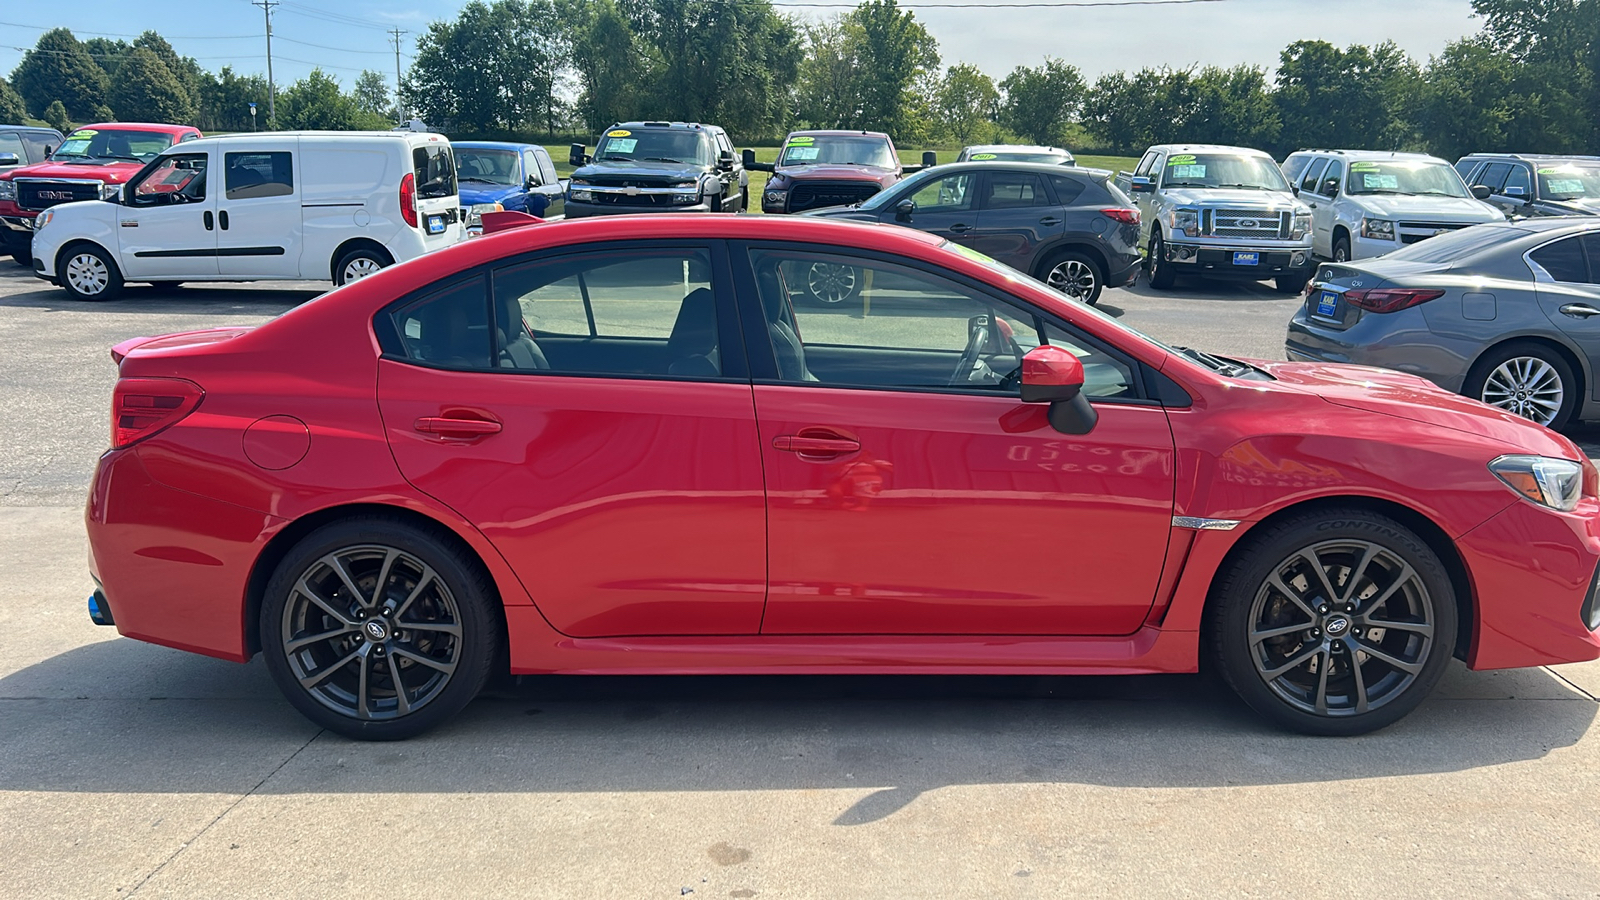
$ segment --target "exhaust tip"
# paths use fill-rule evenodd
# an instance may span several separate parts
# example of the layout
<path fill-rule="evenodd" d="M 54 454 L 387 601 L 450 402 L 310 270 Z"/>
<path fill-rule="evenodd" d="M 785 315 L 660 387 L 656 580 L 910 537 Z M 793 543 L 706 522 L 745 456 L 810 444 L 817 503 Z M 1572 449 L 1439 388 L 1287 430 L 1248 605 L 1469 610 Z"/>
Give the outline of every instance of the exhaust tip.
<path fill-rule="evenodd" d="M 96 589 L 88 599 L 88 607 L 89 615 L 94 624 L 104 626 L 111 626 L 115 624 L 107 601 L 102 591 Z"/>

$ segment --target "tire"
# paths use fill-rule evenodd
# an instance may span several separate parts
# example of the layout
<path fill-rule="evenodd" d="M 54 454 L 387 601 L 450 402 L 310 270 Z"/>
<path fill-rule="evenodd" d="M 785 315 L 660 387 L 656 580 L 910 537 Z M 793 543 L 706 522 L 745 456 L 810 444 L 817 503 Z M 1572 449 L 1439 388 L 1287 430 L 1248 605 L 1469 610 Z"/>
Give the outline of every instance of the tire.
<path fill-rule="evenodd" d="M 1049 259 L 1043 268 L 1041 280 L 1070 298 L 1092 306 L 1099 301 L 1105 282 L 1105 276 L 1099 264 L 1086 254 L 1075 251 L 1065 251 Z"/>
<path fill-rule="evenodd" d="M 1158 290 L 1169 290 L 1175 285 L 1176 275 L 1171 266 L 1162 258 L 1163 242 L 1159 235 L 1153 233 L 1150 238 L 1146 263 L 1147 273 L 1147 281 L 1152 288 Z"/>
<path fill-rule="evenodd" d="M 1312 270 L 1296 273 L 1287 273 L 1283 275 L 1276 276 L 1274 280 L 1275 287 L 1279 292 L 1287 294 L 1297 294 L 1304 290 L 1312 275 Z"/>
<path fill-rule="evenodd" d="M 68 246 L 58 257 L 57 272 L 58 283 L 75 299 L 86 301 L 103 301 L 115 299 L 121 293 L 123 286 L 122 275 L 108 252 L 93 244 L 79 243 Z"/>
<path fill-rule="evenodd" d="M 1454 653 L 1458 610 L 1453 585 L 1437 554 L 1413 532 L 1386 516 L 1356 508 L 1310 511 L 1272 525 L 1250 538 L 1214 585 L 1208 640 L 1215 667 L 1247 706 L 1282 727 L 1309 735 L 1356 736 L 1388 726 L 1413 711 L 1432 690 Z"/>
<path fill-rule="evenodd" d="M 28 268 L 32 268 L 32 260 L 30 256 L 20 250 L 16 252 L 12 252 L 11 257 L 16 265 Z"/>
<path fill-rule="evenodd" d="M 384 252 L 369 248 L 358 248 L 348 252 L 338 259 L 333 269 L 335 286 L 342 286 L 372 274 L 392 264 L 393 260 Z"/>
<path fill-rule="evenodd" d="M 851 266 L 821 262 L 816 262 L 802 270 L 804 291 L 800 294 L 813 304 L 821 306 L 837 306 L 847 302 L 860 293 L 863 275 L 861 270 Z"/>
<path fill-rule="evenodd" d="M 261 644 L 269 672 L 289 702 L 316 725 L 358 740 L 398 740 L 422 733 L 454 716 L 483 689 L 502 643 L 502 623 L 492 583 L 476 562 L 452 546 L 441 533 L 385 517 L 369 516 L 338 521 L 317 529 L 294 546 L 276 568 L 266 588 L 260 619 Z M 374 590 L 381 577 L 387 589 Z"/>
<path fill-rule="evenodd" d="M 723 196 L 719 193 L 708 199 L 708 208 L 710 212 L 723 212 Z"/>
<path fill-rule="evenodd" d="M 1571 421 L 1579 402 L 1579 384 L 1571 367 L 1562 355 L 1547 345 L 1524 340 L 1501 346 L 1478 360 L 1469 371 L 1462 390 L 1464 395 L 1555 429 L 1561 429 Z"/>
<path fill-rule="evenodd" d="M 1351 246 L 1349 236 L 1341 235 L 1335 239 L 1332 250 L 1333 254 L 1332 261 L 1336 263 L 1343 263 L 1351 261 Z"/>

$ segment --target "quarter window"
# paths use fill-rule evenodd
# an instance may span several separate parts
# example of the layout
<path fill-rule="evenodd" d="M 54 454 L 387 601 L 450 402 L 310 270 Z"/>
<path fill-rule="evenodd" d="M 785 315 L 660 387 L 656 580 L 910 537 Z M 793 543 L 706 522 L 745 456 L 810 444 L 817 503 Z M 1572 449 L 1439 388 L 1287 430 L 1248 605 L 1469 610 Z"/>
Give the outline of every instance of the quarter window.
<path fill-rule="evenodd" d="M 1059 204 L 1064 206 L 1073 204 L 1084 191 L 1086 186 L 1084 181 L 1069 176 L 1051 176 L 1051 181 Z"/>
<path fill-rule="evenodd" d="M 292 154 L 288 152 L 261 152 L 257 153 L 225 153 L 225 195 L 228 200 L 250 199 L 291 195 L 293 191 Z"/>
<path fill-rule="evenodd" d="M 1530 253 L 1529 257 L 1542 268 L 1555 282 L 1582 283 L 1589 281 L 1588 271 L 1579 237 L 1574 236 L 1549 244 Z"/>
<path fill-rule="evenodd" d="M 1059 345 L 1078 355 L 1086 370 L 1086 394 L 1097 399 L 1134 397 L 1131 367 L 1088 340 L 1046 320 L 1032 311 L 930 273 L 881 261 L 823 253 L 763 249 L 752 251 L 752 262 L 781 381 L 846 387 L 942 390 L 1011 396 L 1018 393 L 1022 354 L 1044 343 Z"/>
<path fill-rule="evenodd" d="M 1035 174 L 1029 173 L 989 173 L 985 209 L 1001 209 L 1024 208 L 1049 205 L 1049 200 L 1045 194 L 1042 178 Z"/>

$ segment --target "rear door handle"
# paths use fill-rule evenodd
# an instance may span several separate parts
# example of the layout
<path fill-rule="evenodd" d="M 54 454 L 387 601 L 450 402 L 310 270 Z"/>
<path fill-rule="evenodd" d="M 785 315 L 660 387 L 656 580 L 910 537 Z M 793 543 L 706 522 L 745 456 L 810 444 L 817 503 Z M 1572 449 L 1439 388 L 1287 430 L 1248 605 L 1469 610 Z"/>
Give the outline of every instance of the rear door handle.
<path fill-rule="evenodd" d="M 484 436 L 501 432 L 503 427 L 498 421 L 483 419 L 470 419 L 447 417 L 420 417 L 414 423 L 414 429 L 420 433 L 437 435 L 443 438 L 467 438 Z"/>
<path fill-rule="evenodd" d="M 214 228 L 214 220 L 213 213 L 208 210 L 203 212 L 203 223 L 206 230 L 211 232 Z"/>
<path fill-rule="evenodd" d="M 953 233 L 963 233 L 969 230 L 971 227 L 965 224 L 958 223 L 950 226 L 948 230 Z"/>
<path fill-rule="evenodd" d="M 1600 315 L 1600 310 L 1590 305 L 1582 303 L 1575 303 L 1571 304 L 1566 304 L 1559 307 L 1559 312 L 1565 315 L 1578 318 L 1587 318 L 1593 316 Z"/>
<path fill-rule="evenodd" d="M 860 441 L 833 433 L 820 431 L 791 435 L 781 435 L 774 438 L 772 444 L 776 450 L 796 453 L 803 458 L 824 459 L 860 451 Z"/>
<path fill-rule="evenodd" d="M 1040 222 L 1041 225 L 1052 226 L 1061 224 L 1063 220 L 1061 218 L 1053 216 L 1049 216 L 1041 219 Z"/>

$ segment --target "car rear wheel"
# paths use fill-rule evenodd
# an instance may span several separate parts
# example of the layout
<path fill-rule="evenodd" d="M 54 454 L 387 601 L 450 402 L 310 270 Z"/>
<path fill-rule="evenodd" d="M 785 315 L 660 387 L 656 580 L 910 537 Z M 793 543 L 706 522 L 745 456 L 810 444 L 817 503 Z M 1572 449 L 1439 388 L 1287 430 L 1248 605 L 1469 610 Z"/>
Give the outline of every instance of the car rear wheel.
<path fill-rule="evenodd" d="M 335 285 L 340 286 L 374 274 L 392 263 L 386 254 L 370 248 L 360 248 L 346 253 L 335 265 Z"/>
<path fill-rule="evenodd" d="M 486 575 L 469 559 L 431 531 L 386 518 L 368 517 L 337 522 L 314 531 L 293 548 L 276 568 L 267 587 L 260 618 L 261 643 L 270 673 L 290 703 L 317 725 L 351 738 L 365 740 L 403 739 L 428 730 L 459 712 L 484 687 L 502 637 L 493 606 L 494 590 Z"/>
<path fill-rule="evenodd" d="M 1570 421 L 1578 405 L 1577 383 L 1571 367 L 1561 355 L 1549 347 L 1535 343 L 1519 342 L 1506 345 L 1478 361 L 1469 373 L 1462 392 L 1468 396 L 1553 429 L 1562 428 Z"/>
<path fill-rule="evenodd" d="M 805 295 L 811 302 L 825 306 L 835 306 L 845 303 L 860 293 L 863 272 L 852 266 L 822 262 L 815 262 L 805 269 L 804 275 Z"/>
<path fill-rule="evenodd" d="M 1099 266 L 1087 255 L 1073 251 L 1067 251 L 1053 258 L 1047 266 L 1044 280 L 1053 288 L 1073 299 L 1092 305 L 1096 304 L 1101 294 L 1104 282 Z"/>
<path fill-rule="evenodd" d="M 1176 275 L 1170 264 L 1165 260 L 1163 242 L 1159 235 L 1153 233 L 1149 241 L 1146 265 L 1148 282 L 1152 288 L 1159 290 L 1169 290 L 1175 285 Z"/>
<path fill-rule="evenodd" d="M 1384 727 L 1410 713 L 1434 687 L 1454 651 L 1458 615 L 1452 583 L 1436 554 L 1410 530 L 1386 516 L 1358 509 L 1309 512 L 1276 524 L 1249 541 L 1216 584 L 1209 635 L 1215 663 L 1231 687 L 1254 710 L 1283 727 L 1308 734 L 1345 736 L 1365 733 Z"/>
<path fill-rule="evenodd" d="M 89 301 L 100 301 L 113 299 L 120 294 L 123 286 L 123 279 L 116 265 L 105 250 L 90 244 L 78 244 L 68 248 L 59 258 L 57 273 L 60 284 L 75 299 Z"/>

